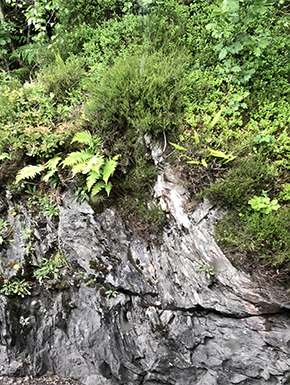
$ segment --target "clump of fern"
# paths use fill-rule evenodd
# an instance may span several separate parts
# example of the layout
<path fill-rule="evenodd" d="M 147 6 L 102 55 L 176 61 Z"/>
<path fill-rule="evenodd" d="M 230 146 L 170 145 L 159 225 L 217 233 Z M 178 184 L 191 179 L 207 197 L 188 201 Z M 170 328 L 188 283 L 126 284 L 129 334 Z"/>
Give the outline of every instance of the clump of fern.
<path fill-rule="evenodd" d="M 34 178 L 37 175 L 46 172 L 46 173 L 42 180 L 47 183 L 53 175 L 57 172 L 60 165 L 63 167 L 67 166 L 71 168 L 72 174 L 74 176 L 79 173 L 86 175 L 86 187 L 93 197 L 103 189 L 104 189 L 109 197 L 112 186 L 111 182 L 109 182 L 109 178 L 114 172 L 116 168 L 119 155 L 117 155 L 112 158 L 105 158 L 103 154 L 101 154 L 100 147 L 101 142 L 100 138 L 94 138 L 89 131 L 84 131 L 76 134 L 71 143 L 78 142 L 87 145 L 87 148 L 68 154 L 66 158 L 62 161 L 61 156 L 56 156 L 44 164 L 27 166 L 19 171 L 16 177 L 16 182 L 18 183 L 24 179 Z"/>
<path fill-rule="evenodd" d="M 119 154 L 112 158 L 106 158 L 101 153 L 99 147 L 101 143 L 99 138 L 93 138 L 90 132 L 84 131 L 76 134 L 73 139 L 72 143 L 76 141 L 82 144 L 87 144 L 88 148 L 69 154 L 62 163 L 64 166 L 68 166 L 72 168 L 73 177 L 78 173 L 86 174 L 86 186 L 92 197 L 104 188 L 108 196 L 109 196 L 112 186 L 111 182 L 108 181 L 110 176 L 113 174 L 116 168 Z"/>
<path fill-rule="evenodd" d="M 46 171 L 47 169 L 47 172 L 43 179 L 44 182 L 48 182 L 51 177 L 58 171 L 58 165 L 59 165 L 62 158 L 59 156 L 55 156 L 44 164 L 34 165 L 30 165 L 25 167 L 19 171 L 16 177 L 16 183 L 19 183 L 21 180 L 26 179 L 33 178 L 38 175 Z"/>

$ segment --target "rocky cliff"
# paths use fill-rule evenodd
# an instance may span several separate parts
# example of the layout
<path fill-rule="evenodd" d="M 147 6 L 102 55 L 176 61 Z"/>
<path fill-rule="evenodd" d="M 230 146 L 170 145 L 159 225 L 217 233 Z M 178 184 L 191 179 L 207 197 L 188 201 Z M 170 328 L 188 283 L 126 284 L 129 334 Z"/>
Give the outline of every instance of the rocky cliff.
<path fill-rule="evenodd" d="M 80 379 L 85 385 L 138 385 L 169 384 L 180 385 L 273 384 L 287 383 L 290 379 L 290 329 L 289 306 L 258 285 L 251 277 L 235 269 L 217 246 L 212 236 L 212 226 L 221 213 L 206 201 L 189 215 L 184 208 L 187 200 L 187 192 L 169 166 L 165 164 L 155 186 L 156 196 L 168 216 L 168 223 L 161 238 L 148 241 L 141 240 L 129 231 L 112 208 L 97 215 L 87 202 L 79 204 L 71 192 L 64 193 L 58 221 L 54 222 L 48 219 L 38 221 L 22 202 L 8 193 L 2 200 L 2 215 L 7 216 L 12 231 L 1 251 L 0 270 L 4 277 L 15 274 L 12 264 L 24 265 L 23 246 L 20 235 L 23 228 L 34 228 L 34 259 L 38 260 L 57 247 L 67 256 L 68 264 L 65 274 L 51 285 L 35 284 L 29 297 L 0 296 L 0 375 L 40 375 L 49 369 L 60 375 Z M 90 277 L 85 281 L 79 277 Z"/>

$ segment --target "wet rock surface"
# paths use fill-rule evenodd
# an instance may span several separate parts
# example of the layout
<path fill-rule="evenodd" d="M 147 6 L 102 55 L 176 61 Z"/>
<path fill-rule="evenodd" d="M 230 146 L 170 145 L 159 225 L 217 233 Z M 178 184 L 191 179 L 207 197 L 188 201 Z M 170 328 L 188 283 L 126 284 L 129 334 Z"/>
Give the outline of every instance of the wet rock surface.
<path fill-rule="evenodd" d="M 50 371 L 63 377 L 69 376 L 87 385 L 127 385 L 180 384 L 184 385 L 267 384 L 287 383 L 290 378 L 290 313 L 285 298 L 276 297 L 245 274 L 236 270 L 224 256 L 211 236 L 212 224 L 221 214 L 206 201 L 191 215 L 182 210 L 182 217 L 170 213 L 169 223 L 159 243 L 141 241 L 128 231 L 116 213 L 111 208 L 97 215 L 86 202 L 79 204 L 68 191 L 63 198 L 58 224 L 47 223 L 41 229 L 26 212 L 10 219 L 15 242 L 10 242 L 1 251 L 1 271 L 6 276 L 8 263 L 23 263 L 20 257 L 21 247 L 20 230 L 23 224 L 35 226 L 37 233 L 35 248 L 36 259 L 57 245 L 65 253 L 70 264 L 75 270 L 90 277 L 90 282 L 85 283 L 71 277 L 63 288 L 35 286 L 30 297 L 0 297 L 0 376 L 38 376 Z M 156 197 L 179 213 L 180 200 L 187 199 L 186 192 L 180 188 L 173 191 L 176 184 L 175 177 L 168 168 L 158 183 Z M 199 266 L 200 262 L 205 270 L 211 267 L 215 275 L 206 274 Z M 12 275 L 16 273 L 12 268 L 8 271 Z"/>

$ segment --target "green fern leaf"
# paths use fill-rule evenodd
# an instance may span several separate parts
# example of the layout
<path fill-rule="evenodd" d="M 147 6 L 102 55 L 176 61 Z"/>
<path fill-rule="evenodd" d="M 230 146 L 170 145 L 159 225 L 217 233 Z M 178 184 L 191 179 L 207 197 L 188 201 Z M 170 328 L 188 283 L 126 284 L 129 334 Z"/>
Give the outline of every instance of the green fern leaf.
<path fill-rule="evenodd" d="M 106 159 L 105 164 L 103 170 L 103 179 L 107 185 L 109 177 L 113 174 L 115 170 L 117 165 L 117 161 L 113 159 Z"/>
<path fill-rule="evenodd" d="M 65 166 L 74 166 L 80 163 L 86 162 L 95 155 L 89 151 L 85 150 L 81 150 L 83 151 L 74 152 L 70 153 L 64 160 L 62 163 Z"/>
<path fill-rule="evenodd" d="M 90 171 L 93 170 L 96 172 L 98 172 L 101 166 L 104 164 L 103 155 L 99 154 L 97 154 L 91 158 L 87 164 L 83 171 L 84 174 L 86 174 Z"/>
<path fill-rule="evenodd" d="M 20 183 L 18 182 L 23 179 L 34 178 L 36 175 L 41 173 L 45 168 L 45 166 L 41 165 L 37 165 L 35 166 L 29 166 L 25 167 L 19 171 L 16 177 L 16 183 Z"/>
<path fill-rule="evenodd" d="M 108 182 L 105 186 L 104 188 L 107 193 L 107 195 L 108 197 L 112 188 L 112 183 L 110 182 Z"/>
<path fill-rule="evenodd" d="M 44 182 L 48 182 L 51 177 L 57 172 L 57 171 L 56 167 L 55 169 L 51 170 L 44 176 L 43 180 Z"/>
<path fill-rule="evenodd" d="M 86 184 L 88 189 L 88 191 L 90 191 L 92 187 L 95 183 L 97 180 L 101 178 L 101 175 L 98 173 L 94 171 L 90 171 L 86 180 Z"/>
<path fill-rule="evenodd" d="M 7 159 L 11 160 L 11 156 L 7 153 L 2 153 L 0 156 L 0 160 Z"/>
<path fill-rule="evenodd" d="M 78 141 L 79 143 L 88 144 L 90 148 L 90 149 L 94 149 L 101 144 L 101 142 L 100 138 L 94 139 L 89 131 L 83 131 L 78 133 L 74 136 L 74 137 L 71 143 Z"/>
<path fill-rule="evenodd" d="M 84 162 L 77 164 L 72 167 L 72 173 L 74 177 L 77 173 L 83 173 L 83 171 L 85 168 L 87 164 L 87 162 Z"/>
<path fill-rule="evenodd" d="M 91 192 L 91 196 L 93 196 L 100 192 L 102 189 L 103 188 L 107 187 L 105 186 L 107 185 L 103 182 L 98 182 L 93 188 Z"/>
<path fill-rule="evenodd" d="M 57 156 L 54 157 L 48 161 L 46 162 L 45 167 L 49 169 L 49 170 L 53 170 L 57 168 L 57 166 L 61 159 L 61 157 Z"/>

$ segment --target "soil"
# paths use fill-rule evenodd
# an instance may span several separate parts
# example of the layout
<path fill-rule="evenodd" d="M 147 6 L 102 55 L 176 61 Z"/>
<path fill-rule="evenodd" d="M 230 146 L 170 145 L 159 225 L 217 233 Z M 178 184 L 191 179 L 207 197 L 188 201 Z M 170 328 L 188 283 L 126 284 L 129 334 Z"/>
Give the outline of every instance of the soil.
<path fill-rule="evenodd" d="M 47 372 L 46 374 L 38 378 L 22 377 L 15 377 L 1 376 L 0 374 L 0 384 L 3 385 L 83 385 L 83 383 L 77 380 L 72 379 L 67 377 L 61 377 L 57 375 L 53 375 L 53 373 L 51 372 Z"/>

